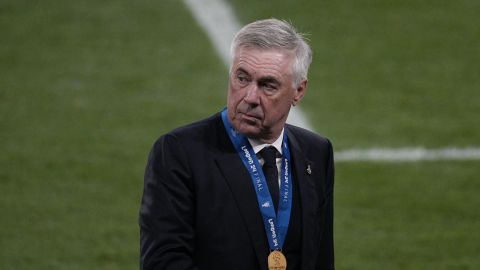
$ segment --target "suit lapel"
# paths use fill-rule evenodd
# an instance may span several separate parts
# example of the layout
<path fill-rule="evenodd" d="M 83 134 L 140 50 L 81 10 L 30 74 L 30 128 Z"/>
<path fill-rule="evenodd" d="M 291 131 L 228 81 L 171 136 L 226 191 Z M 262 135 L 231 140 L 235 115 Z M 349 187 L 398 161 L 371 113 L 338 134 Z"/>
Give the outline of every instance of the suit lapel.
<path fill-rule="evenodd" d="M 265 251 L 269 249 L 265 240 L 266 236 L 264 231 L 263 222 L 258 205 L 256 194 L 249 175 L 237 152 L 235 150 L 226 132 L 222 144 L 223 151 L 219 151 L 216 162 L 228 185 L 242 216 L 246 227 L 249 233 L 260 265 L 262 270 L 268 270 L 265 268 L 267 260 Z"/>
<path fill-rule="evenodd" d="M 315 189 L 315 185 L 310 173 L 312 173 L 311 168 L 315 167 L 313 162 L 309 161 L 305 156 L 294 134 L 286 126 L 287 136 L 288 134 L 289 145 L 294 167 L 293 170 L 295 172 L 294 177 L 294 181 L 297 181 L 300 195 L 300 200 L 302 215 L 302 253 L 301 255 L 302 269 L 313 269 L 314 267 L 312 258 L 316 258 L 313 252 L 315 249 L 315 244 L 312 240 L 315 232 L 315 210 L 315 205 L 317 205 L 318 196 L 316 196 Z"/>
<path fill-rule="evenodd" d="M 251 182 L 250 176 L 233 146 L 224 129 L 222 123 L 222 131 L 221 149 L 217 155 L 216 162 L 230 189 L 236 202 L 252 241 L 260 266 L 262 270 L 267 270 L 266 265 L 267 257 L 265 251 L 269 249 L 263 225 L 263 222 L 259 208 L 254 188 Z M 302 265 L 302 269 L 313 269 L 316 262 L 310 258 L 315 258 L 315 244 L 313 238 L 317 224 L 315 223 L 316 209 L 315 205 L 318 205 L 318 198 L 313 178 L 311 168 L 315 168 L 315 164 L 306 158 L 297 139 L 287 126 L 285 127 L 288 137 L 291 156 L 293 161 L 294 181 L 298 181 L 298 187 L 299 187 L 302 222 L 302 252 L 301 257 Z"/>

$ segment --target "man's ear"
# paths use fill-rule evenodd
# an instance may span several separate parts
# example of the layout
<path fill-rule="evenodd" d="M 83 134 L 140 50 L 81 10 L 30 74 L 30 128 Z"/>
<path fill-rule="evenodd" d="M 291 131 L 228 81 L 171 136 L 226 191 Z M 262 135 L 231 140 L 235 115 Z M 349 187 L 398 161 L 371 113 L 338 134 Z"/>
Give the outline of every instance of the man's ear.
<path fill-rule="evenodd" d="M 301 81 L 295 90 L 294 99 L 293 97 L 292 105 L 295 106 L 302 100 L 306 92 L 307 88 L 307 84 L 308 80 L 307 81 L 306 79 Z"/>

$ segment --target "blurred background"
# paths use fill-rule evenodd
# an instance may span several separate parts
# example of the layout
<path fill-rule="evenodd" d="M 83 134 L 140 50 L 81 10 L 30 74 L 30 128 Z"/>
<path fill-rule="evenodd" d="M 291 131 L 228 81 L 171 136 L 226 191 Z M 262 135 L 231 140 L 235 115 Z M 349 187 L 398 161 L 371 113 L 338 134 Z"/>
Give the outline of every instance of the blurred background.
<path fill-rule="evenodd" d="M 139 242 L 138 211 L 143 185 L 143 172 L 149 149 L 158 136 L 176 127 L 214 114 L 225 106 L 228 70 L 207 36 L 181 0 L 100 1 L 0 0 L 0 269 L 138 269 Z M 301 107 L 315 129 L 332 140 L 336 151 L 375 147 L 478 147 L 480 135 L 480 16 L 480 2 L 475 0 L 379 0 L 297 1 L 228 0 L 241 24 L 272 17 L 290 20 L 300 31 L 308 33 L 314 53 L 307 96 Z M 476 160 L 409 162 L 336 162 L 335 219 L 336 264 L 338 269 L 480 269 L 480 195 L 480 162 Z"/>

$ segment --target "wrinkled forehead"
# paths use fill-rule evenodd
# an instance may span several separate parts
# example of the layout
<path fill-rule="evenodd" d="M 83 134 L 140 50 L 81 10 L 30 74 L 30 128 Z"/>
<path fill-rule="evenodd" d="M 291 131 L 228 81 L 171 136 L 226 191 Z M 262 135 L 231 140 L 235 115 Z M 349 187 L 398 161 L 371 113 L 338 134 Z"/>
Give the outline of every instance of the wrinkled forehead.
<path fill-rule="evenodd" d="M 243 46 L 239 46 L 233 51 L 232 58 L 236 58 L 240 53 L 244 52 L 248 52 L 257 54 L 264 53 L 272 53 L 281 54 L 289 57 L 290 58 L 294 58 L 295 54 L 295 50 L 291 49 L 280 48 L 272 47 L 266 48 L 253 45 L 241 45 Z"/>
<path fill-rule="evenodd" d="M 267 49 L 244 46 L 246 47 L 241 47 L 236 50 L 233 56 L 233 60 L 230 71 L 235 71 L 239 69 L 250 69 L 253 71 L 274 71 L 280 73 L 283 75 L 291 75 L 293 70 L 293 64 L 294 56 L 292 52 L 284 49 Z"/>

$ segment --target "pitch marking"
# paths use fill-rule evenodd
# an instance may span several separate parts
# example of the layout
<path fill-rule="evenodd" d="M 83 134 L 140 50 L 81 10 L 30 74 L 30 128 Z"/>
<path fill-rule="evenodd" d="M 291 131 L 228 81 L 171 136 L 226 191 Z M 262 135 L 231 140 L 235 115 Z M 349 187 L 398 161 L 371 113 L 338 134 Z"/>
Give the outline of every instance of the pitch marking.
<path fill-rule="evenodd" d="M 335 157 L 335 161 L 366 161 L 405 162 L 427 161 L 442 160 L 480 160 L 480 148 L 471 147 L 469 148 L 455 148 L 429 149 L 418 147 L 416 148 L 382 148 L 360 149 L 354 149 L 336 152 Z"/>
<path fill-rule="evenodd" d="M 225 1 L 219 0 L 183 0 L 200 26 L 205 30 L 213 45 L 226 65 L 230 66 L 230 45 L 235 33 L 241 28 L 231 7 Z M 385 148 L 355 149 L 340 151 L 336 151 L 335 160 L 344 162 L 353 161 L 385 161 L 393 162 L 400 161 L 413 162 L 423 160 L 480 160 L 480 148 L 473 148 L 452 148 L 436 149 L 414 148 Z M 313 131 L 312 125 L 308 122 L 306 117 L 298 107 L 293 107 L 287 122 Z"/>

